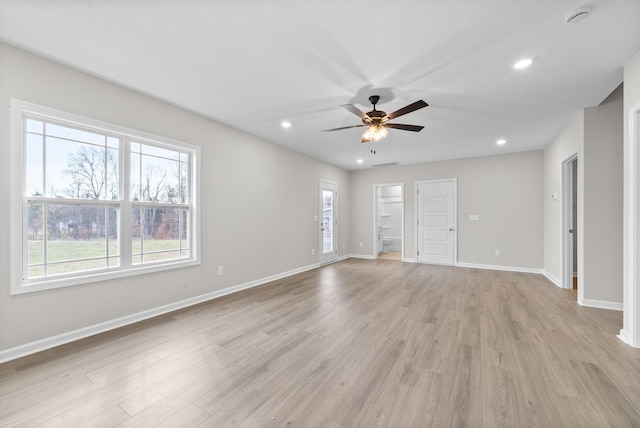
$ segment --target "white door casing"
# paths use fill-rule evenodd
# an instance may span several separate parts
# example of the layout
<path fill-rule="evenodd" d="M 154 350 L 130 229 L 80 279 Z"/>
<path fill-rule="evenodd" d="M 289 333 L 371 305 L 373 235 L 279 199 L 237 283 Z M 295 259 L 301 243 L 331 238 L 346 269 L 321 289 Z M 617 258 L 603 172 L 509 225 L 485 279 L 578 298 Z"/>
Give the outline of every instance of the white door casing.
<path fill-rule="evenodd" d="M 338 253 L 338 239 L 337 228 L 338 224 L 337 213 L 338 186 L 336 183 L 320 180 L 319 187 L 319 263 L 324 264 L 336 261 Z"/>
<path fill-rule="evenodd" d="M 416 207 L 417 229 L 417 261 L 421 263 L 452 265 L 456 263 L 456 178 L 416 182 Z"/>
<path fill-rule="evenodd" d="M 561 279 L 562 288 L 573 289 L 574 239 L 574 235 L 577 234 L 577 224 L 574 224 L 573 217 L 573 210 L 576 209 L 577 200 L 574 200 L 573 193 L 573 189 L 577 183 L 574 183 L 574 162 L 579 157 L 576 153 L 562 163 L 562 281 Z"/>
<path fill-rule="evenodd" d="M 627 164 L 626 185 L 627 192 L 625 196 L 627 213 L 625 233 L 627 237 L 624 259 L 625 278 L 624 282 L 623 305 L 624 310 L 623 319 L 623 326 L 618 336 L 622 340 L 633 347 L 640 348 L 640 276 L 639 272 L 640 268 L 640 104 L 636 104 L 629 110 L 628 149 L 626 160 Z"/>

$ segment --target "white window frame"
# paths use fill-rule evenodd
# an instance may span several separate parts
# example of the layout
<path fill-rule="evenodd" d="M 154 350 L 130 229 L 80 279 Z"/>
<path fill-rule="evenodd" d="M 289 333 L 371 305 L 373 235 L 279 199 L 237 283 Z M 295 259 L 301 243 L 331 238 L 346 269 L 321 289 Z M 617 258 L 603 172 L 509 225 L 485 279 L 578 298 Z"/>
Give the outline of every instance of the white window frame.
<path fill-rule="evenodd" d="M 201 264 L 200 213 L 200 147 L 70 113 L 11 98 L 10 103 L 11 116 L 10 131 L 11 188 L 10 193 L 10 294 L 14 295 L 53 289 L 175 269 Z M 120 202 L 98 201 L 99 205 L 110 204 L 120 205 L 120 221 L 119 228 L 121 266 L 112 270 L 79 272 L 75 275 L 60 277 L 46 277 L 41 280 L 26 280 L 26 241 L 27 225 L 26 160 L 24 121 L 25 115 L 64 123 L 124 137 L 119 148 L 120 164 Z M 190 214 L 189 231 L 191 253 L 189 258 L 185 259 L 163 261 L 152 264 L 131 265 L 131 208 L 136 203 L 129 200 L 129 161 L 125 159 L 129 153 L 129 139 L 145 144 L 190 153 L 189 195 L 190 199 L 189 210 Z M 176 204 L 175 209 L 185 205 Z"/>

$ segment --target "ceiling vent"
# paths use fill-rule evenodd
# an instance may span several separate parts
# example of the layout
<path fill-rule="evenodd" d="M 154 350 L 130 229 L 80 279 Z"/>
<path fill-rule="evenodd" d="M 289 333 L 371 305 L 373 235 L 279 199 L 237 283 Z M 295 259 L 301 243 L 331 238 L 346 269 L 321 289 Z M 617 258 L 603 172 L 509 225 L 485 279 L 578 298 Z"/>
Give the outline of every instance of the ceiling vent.
<path fill-rule="evenodd" d="M 384 163 L 376 164 L 372 164 L 371 166 L 375 168 L 380 167 L 395 166 L 400 164 L 396 161 L 393 162 Z"/>

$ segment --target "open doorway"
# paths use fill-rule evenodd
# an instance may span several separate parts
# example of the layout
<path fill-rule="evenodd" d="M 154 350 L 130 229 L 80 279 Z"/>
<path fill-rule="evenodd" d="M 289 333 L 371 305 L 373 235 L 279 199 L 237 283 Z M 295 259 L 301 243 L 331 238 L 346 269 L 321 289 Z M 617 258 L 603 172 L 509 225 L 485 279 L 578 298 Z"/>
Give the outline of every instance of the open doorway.
<path fill-rule="evenodd" d="M 563 223 L 563 287 L 569 289 L 573 289 L 577 291 L 580 284 L 580 279 L 578 275 L 578 154 L 572 156 L 563 162 L 563 172 L 562 176 L 563 184 L 563 205 L 562 209 Z"/>
<path fill-rule="evenodd" d="M 375 257 L 383 259 L 400 260 L 404 259 L 404 183 L 393 183 L 391 184 L 382 184 L 374 186 L 374 205 L 375 220 L 374 224 L 375 246 Z"/>

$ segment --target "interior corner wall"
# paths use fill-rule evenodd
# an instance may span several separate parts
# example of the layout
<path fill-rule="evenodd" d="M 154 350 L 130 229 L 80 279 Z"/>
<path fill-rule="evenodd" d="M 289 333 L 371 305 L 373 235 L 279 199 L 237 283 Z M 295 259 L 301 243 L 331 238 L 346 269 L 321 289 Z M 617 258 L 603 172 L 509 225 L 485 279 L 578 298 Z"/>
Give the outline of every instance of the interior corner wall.
<path fill-rule="evenodd" d="M 544 247 L 544 272 L 559 286 L 563 285 L 562 271 L 563 251 L 562 209 L 563 205 L 562 178 L 562 163 L 573 155 L 578 154 L 578 300 L 582 305 L 609 308 L 620 308 L 623 300 L 622 271 L 623 238 L 623 171 L 623 90 L 621 85 L 615 90 L 598 106 L 580 110 L 566 128 L 545 148 Z M 553 193 L 559 195 L 555 201 L 552 197 Z"/>
<path fill-rule="evenodd" d="M 538 271 L 543 267 L 543 151 L 533 151 L 427 163 L 414 165 L 373 168 L 351 172 L 351 251 L 355 256 L 374 257 L 374 240 L 373 186 L 379 184 L 404 182 L 404 194 L 405 259 L 416 261 L 416 234 L 415 185 L 416 181 L 457 178 L 457 241 L 458 263 L 490 267 L 497 267 Z M 479 215 L 479 221 L 469 221 L 470 214 Z M 497 249 L 501 250 L 501 257 L 494 256 Z"/>
<path fill-rule="evenodd" d="M 349 172 L 302 155 L 163 102 L 5 44 L 0 44 L 0 192 L 6 202 L 10 191 L 9 162 L 9 99 L 15 98 L 83 116 L 200 146 L 201 150 L 201 213 L 202 263 L 198 266 L 15 296 L 9 295 L 9 229 L 20 225 L 9 224 L 9 204 L 2 204 L 0 210 L 0 300 L 0 353 L 70 332 L 206 295 L 216 291 L 315 266 L 319 260 L 310 250 L 319 248 L 319 228 L 313 217 L 319 210 L 318 185 L 320 178 L 337 183 L 339 190 L 339 242 L 346 245 L 349 235 Z M 349 250 L 339 245 L 339 256 L 346 256 Z M 224 266 L 224 276 L 217 276 L 217 266 Z"/>
<path fill-rule="evenodd" d="M 623 110 L 624 142 L 624 217 L 624 263 L 623 275 L 624 281 L 624 311 L 623 328 L 621 332 L 627 342 L 640 348 L 640 317 L 636 315 L 640 312 L 640 290 L 636 279 L 636 284 L 631 283 L 628 275 L 631 263 L 640 268 L 637 253 L 635 261 L 629 258 L 629 240 L 631 233 L 630 227 L 633 222 L 636 231 L 640 226 L 637 219 L 628 218 L 629 208 L 630 174 L 631 162 L 629 150 L 631 144 L 629 132 L 630 119 L 629 115 L 630 109 L 640 105 L 640 50 L 626 63 L 624 70 Z M 635 193 L 636 205 L 640 198 L 640 189 L 636 188 Z M 640 174 L 640 171 L 636 170 L 636 174 Z"/>
<path fill-rule="evenodd" d="M 563 282 L 562 277 L 562 209 L 564 196 L 562 192 L 562 163 L 577 153 L 579 170 L 582 156 L 581 149 L 584 139 L 584 111 L 580 110 L 573 119 L 565 128 L 544 150 L 544 273 L 558 286 L 562 286 Z M 578 187 L 581 188 L 581 178 L 578 174 Z M 553 199 L 552 195 L 559 195 Z"/>
<path fill-rule="evenodd" d="M 623 86 L 622 84 L 598 106 L 584 109 L 584 141 L 583 156 L 579 160 L 583 165 L 584 177 L 582 189 L 583 201 L 582 232 L 583 266 L 582 277 L 579 276 L 579 303 L 589 306 L 601 306 L 606 307 L 611 303 L 621 307 L 623 300 L 623 140 Z"/>

